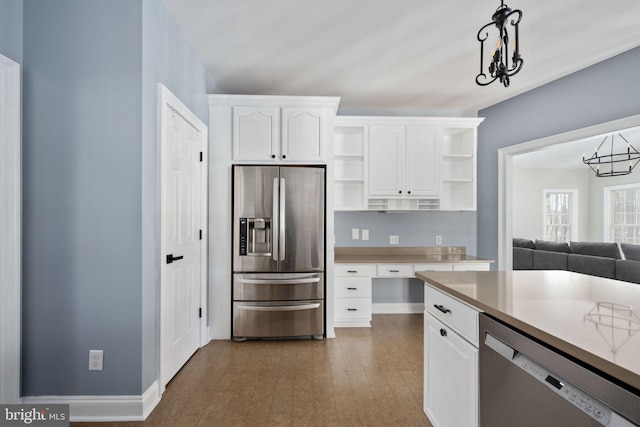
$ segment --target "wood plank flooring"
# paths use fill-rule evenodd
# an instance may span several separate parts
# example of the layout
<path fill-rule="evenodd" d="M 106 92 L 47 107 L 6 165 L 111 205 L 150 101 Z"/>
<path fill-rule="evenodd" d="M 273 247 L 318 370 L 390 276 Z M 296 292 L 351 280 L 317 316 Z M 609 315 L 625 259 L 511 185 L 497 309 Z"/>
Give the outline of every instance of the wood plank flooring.
<path fill-rule="evenodd" d="M 229 341 L 213 341 L 198 351 L 168 385 L 161 401 L 145 422 L 111 423 L 71 423 L 72 427 L 107 426 L 131 427 L 136 426 L 431 426 L 422 409 L 423 389 L 423 318 L 421 314 L 398 315 L 373 315 L 372 328 L 336 328 L 336 338 L 319 341 L 306 340 L 233 342 Z"/>

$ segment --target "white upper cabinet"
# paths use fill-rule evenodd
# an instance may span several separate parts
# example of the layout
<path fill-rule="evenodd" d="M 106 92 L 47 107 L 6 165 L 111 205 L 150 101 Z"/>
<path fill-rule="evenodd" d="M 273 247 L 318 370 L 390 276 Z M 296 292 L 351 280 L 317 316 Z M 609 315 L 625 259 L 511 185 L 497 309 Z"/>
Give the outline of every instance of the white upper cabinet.
<path fill-rule="evenodd" d="M 442 131 L 436 128 L 425 126 L 408 126 L 406 133 L 406 160 L 407 170 L 406 175 L 407 179 L 406 186 L 408 194 L 412 196 L 439 196 L 441 193 L 441 178 L 440 169 L 441 159 L 439 147 Z"/>
<path fill-rule="evenodd" d="M 370 132 L 369 192 L 370 196 L 392 196 L 404 198 L 414 198 L 424 196 L 439 196 L 441 187 L 440 170 L 439 142 L 441 138 L 441 131 L 434 127 L 422 126 L 372 126 Z"/>
<path fill-rule="evenodd" d="M 336 120 L 334 147 L 335 176 L 335 210 L 411 211 L 415 210 L 434 211 L 441 210 L 460 211 L 476 209 L 476 152 L 477 128 L 483 118 L 338 116 Z"/>
<path fill-rule="evenodd" d="M 232 125 L 230 138 L 232 146 L 232 161 L 242 163 L 326 163 L 326 148 L 327 140 L 333 133 L 333 121 L 340 98 L 329 97 L 231 95 L 211 95 L 209 104 L 215 108 L 230 108 Z"/>
<path fill-rule="evenodd" d="M 314 161 L 321 162 L 325 158 L 324 154 L 325 148 L 323 130 L 325 110 L 321 108 L 292 108 L 286 107 L 282 109 L 282 134 L 280 155 L 282 160 L 299 162 L 300 161 Z"/>
<path fill-rule="evenodd" d="M 375 196 L 398 196 L 403 194 L 406 190 L 405 185 L 406 181 L 405 177 L 406 165 L 405 158 L 406 154 L 405 133 L 405 126 L 371 126 L 370 130 L 369 153 L 369 194 Z"/>
<path fill-rule="evenodd" d="M 238 106 L 233 109 L 233 159 L 241 161 L 244 160 L 248 161 L 257 160 L 264 161 L 275 160 L 279 152 L 279 137 L 280 133 L 279 120 L 279 108 L 275 107 L 256 107 Z"/>

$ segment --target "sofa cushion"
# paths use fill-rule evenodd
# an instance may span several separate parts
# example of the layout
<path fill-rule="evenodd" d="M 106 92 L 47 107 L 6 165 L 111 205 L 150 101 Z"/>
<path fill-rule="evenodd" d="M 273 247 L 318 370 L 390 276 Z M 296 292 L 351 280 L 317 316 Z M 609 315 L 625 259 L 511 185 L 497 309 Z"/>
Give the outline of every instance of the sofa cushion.
<path fill-rule="evenodd" d="M 626 259 L 631 260 L 640 261 L 640 245 L 629 244 L 625 243 L 621 243 L 622 250 Z"/>
<path fill-rule="evenodd" d="M 533 241 L 529 239 L 519 238 L 513 238 L 513 247 L 518 247 L 522 248 L 535 249 L 535 245 Z"/>
<path fill-rule="evenodd" d="M 570 254 L 568 257 L 568 270 L 575 272 L 597 276 L 601 277 L 614 279 L 616 270 L 616 259 L 599 256 L 576 254 Z"/>
<path fill-rule="evenodd" d="M 615 279 L 635 283 L 640 283 L 640 261 L 632 260 L 616 260 L 616 270 Z"/>
<path fill-rule="evenodd" d="M 533 250 L 533 269 L 538 270 L 568 270 L 568 254 L 561 252 L 538 250 Z"/>
<path fill-rule="evenodd" d="M 621 258 L 619 249 L 617 243 L 593 242 L 570 242 L 571 253 L 575 254 L 596 256 L 617 259 Z"/>
<path fill-rule="evenodd" d="M 513 270 L 533 270 L 533 254 L 534 250 L 532 249 L 520 247 L 513 247 Z"/>
<path fill-rule="evenodd" d="M 541 240 L 536 240 L 535 245 L 536 249 L 547 251 L 557 252 L 570 253 L 571 251 L 569 245 L 566 243 L 560 243 Z"/>

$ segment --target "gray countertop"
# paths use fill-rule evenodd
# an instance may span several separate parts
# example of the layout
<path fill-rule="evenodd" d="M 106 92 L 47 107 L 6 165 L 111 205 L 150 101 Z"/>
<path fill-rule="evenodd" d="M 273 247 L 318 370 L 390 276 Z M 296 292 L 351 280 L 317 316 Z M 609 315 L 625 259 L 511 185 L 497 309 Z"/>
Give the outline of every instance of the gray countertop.
<path fill-rule="evenodd" d="M 335 247 L 335 263 L 373 263 L 377 264 L 390 263 L 424 264 L 433 263 L 493 263 L 494 260 L 480 258 L 475 256 L 467 255 L 464 247 L 452 247 L 439 246 L 435 247 Z"/>
<path fill-rule="evenodd" d="M 565 271 L 493 271 L 471 272 L 425 272 L 416 272 L 416 277 L 532 336 L 633 387 L 640 395 L 640 312 L 640 285 Z M 631 313 L 621 307 L 631 307 Z M 615 310 L 610 309 L 613 303 Z"/>

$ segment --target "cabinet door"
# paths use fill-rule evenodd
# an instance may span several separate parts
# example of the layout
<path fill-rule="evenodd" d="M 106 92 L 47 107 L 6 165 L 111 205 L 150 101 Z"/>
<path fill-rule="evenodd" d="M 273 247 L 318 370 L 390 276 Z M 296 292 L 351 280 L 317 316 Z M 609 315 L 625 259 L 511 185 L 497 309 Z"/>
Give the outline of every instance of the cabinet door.
<path fill-rule="evenodd" d="M 424 371 L 424 410 L 434 427 L 474 427 L 478 425 L 477 395 L 478 361 L 478 349 L 459 336 L 452 330 L 429 314 L 425 312 Z"/>
<path fill-rule="evenodd" d="M 320 108 L 292 108 L 286 107 L 282 109 L 282 125 L 281 160 L 296 162 L 303 161 L 318 162 L 324 160 L 323 128 L 324 124 L 324 109 Z"/>
<path fill-rule="evenodd" d="M 405 161 L 405 126 L 372 126 L 370 130 L 369 153 L 369 194 L 373 196 L 405 196 L 404 179 L 405 173 L 404 169 Z"/>
<path fill-rule="evenodd" d="M 279 137 L 280 133 L 279 124 L 279 108 L 275 107 L 255 107 L 239 106 L 233 108 L 233 160 L 238 161 L 250 161 L 269 162 L 276 161 L 279 154 Z"/>
<path fill-rule="evenodd" d="M 439 146 L 440 146 L 441 132 L 438 128 L 423 126 L 408 126 L 406 140 L 406 191 L 411 196 L 439 196 L 441 192 L 441 175 L 440 168 L 441 162 Z"/>

